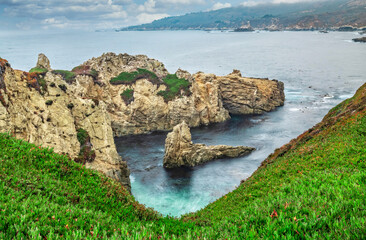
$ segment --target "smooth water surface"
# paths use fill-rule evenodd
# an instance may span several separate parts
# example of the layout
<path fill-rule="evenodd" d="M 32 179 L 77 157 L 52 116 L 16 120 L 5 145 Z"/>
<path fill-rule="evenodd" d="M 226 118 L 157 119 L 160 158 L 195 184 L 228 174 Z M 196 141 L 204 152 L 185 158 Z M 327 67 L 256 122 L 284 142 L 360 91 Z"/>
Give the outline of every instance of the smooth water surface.
<path fill-rule="evenodd" d="M 357 37 L 357 33 L 341 33 L 333 32 L 326 34 L 314 32 L 258 32 L 248 33 L 185 31 L 164 31 L 160 32 L 127 32 L 79 33 L 71 32 L 23 35 L 11 33 L 0 33 L 0 56 L 9 60 L 14 68 L 28 70 L 35 65 L 38 53 L 42 52 L 49 56 L 53 69 L 70 69 L 89 59 L 110 51 L 118 53 L 144 54 L 162 61 L 171 73 L 180 67 L 193 73 L 199 71 L 225 75 L 236 69 L 241 70 L 244 76 L 259 77 L 282 80 L 285 84 L 286 104 L 272 112 L 259 116 L 233 116 L 231 120 L 223 123 L 192 129 L 193 142 L 209 144 L 245 145 L 257 148 L 255 152 L 244 158 L 217 160 L 198 167 L 175 170 L 165 170 L 162 166 L 166 133 L 154 133 L 149 135 L 115 138 L 118 151 L 127 162 L 131 172 L 132 192 L 138 201 L 163 213 L 175 216 L 198 210 L 232 190 L 253 173 L 264 159 L 277 148 L 284 144 L 321 120 L 330 109 L 341 101 L 353 95 L 356 89 L 366 82 L 366 44 L 352 42 L 351 39 Z"/>

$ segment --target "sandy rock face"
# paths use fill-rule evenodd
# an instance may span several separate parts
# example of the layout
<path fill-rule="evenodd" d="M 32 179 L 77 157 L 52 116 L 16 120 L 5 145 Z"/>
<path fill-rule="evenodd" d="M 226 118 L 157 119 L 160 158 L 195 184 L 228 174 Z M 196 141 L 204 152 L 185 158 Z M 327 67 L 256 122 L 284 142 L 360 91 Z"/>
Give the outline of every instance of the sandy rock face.
<path fill-rule="evenodd" d="M 72 159 L 78 158 L 80 150 L 80 144 L 77 138 L 77 129 L 83 129 L 89 134 L 92 147 L 95 153 L 95 159 L 91 162 L 85 162 L 86 167 L 98 170 L 109 176 L 118 180 L 128 189 L 130 189 L 129 174 L 126 162 L 122 161 L 115 148 L 110 118 L 106 110 L 107 107 L 105 103 L 101 102 L 97 105 L 90 99 L 84 99 L 76 96 L 71 92 L 72 87 L 66 83 L 60 75 L 53 74 L 49 72 L 43 76 L 47 90 L 38 85 L 35 75 L 13 69 L 9 66 L 2 66 L 2 72 L 1 76 L 5 87 L 0 88 L 1 97 L 4 101 L 0 103 L 0 132 L 9 132 L 17 138 L 23 139 L 32 143 L 52 148 L 57 153 L 68 155 Z"/>
<path fill-rule="evenodd" d="M 283 105 L 285 100 L 284 91 L 284 86 L 282 82 L 276 80 L 260 79 L 242 77 L 240 71 L 234 69 L 233 73 L 226 76 L 218 77 L 207 74 L 199 73 L 194 76 L 195 80 L 211 81 L 218 86 L 221 95 L 224 108 L 228 110 L 232 114 L 259 114 L 273 110 L 277 107 Z"/>
<path fill-rule="evenodd" d="M 241 146 L 235 147 L 223 145 L 211 146 L 207 146 L 203 144 L 193 144 L 191 140 L 191 135 L 190 130 L 187 124 L 183 121 L 182 123 L 174 127 L 172 132 L 168 134 L 165 144 L 165 152 L 163 166 L 167 168 L 172 168 L 185 166 L 192 167 L 205 163 L 214 159 L 223 158 L 233 158 L 241 156 L 248 154 L 255 149 L 250 147 Z"/>
<path fill-rule="evenodd" d="M 36 66 L 37 68 L 41 68 L 49 70 L 51 70 L 50 63 L 49 59 L 42 53 L 41 52 L 38 56 L 38 60 Z"/>

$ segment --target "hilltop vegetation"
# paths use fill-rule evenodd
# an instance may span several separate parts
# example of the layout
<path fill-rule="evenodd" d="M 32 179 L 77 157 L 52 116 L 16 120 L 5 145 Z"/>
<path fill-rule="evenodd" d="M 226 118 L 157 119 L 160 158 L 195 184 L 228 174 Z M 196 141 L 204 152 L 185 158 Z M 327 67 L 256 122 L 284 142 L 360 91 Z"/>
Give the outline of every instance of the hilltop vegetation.
<path fill-rule="evenodd" d="M 185 215 L 178 219 L 162 216 L 158 213 L 141 205 L 120 185 L 95 171 L 87 169 L 65 157 L 54 153 L 50 150 L 20 140 L 16 140 L 7 134 L 0 134 L 0 239 L 59 239 L 95 239 L 101 237 L 115 239 L 203 239 L 241 239 L 245 238 L 284 239 L 366 239 L 366 148 L 366 83 L 357 92 L 354 97 L 343 102 L 330 111 L 321 122 L 269 156 L 252 176 L 242 183 L 237 189 L 197 212 Z"/>
<path fill-rule="evenodd" d="M 260 29 L 278 30 L 289 29 L 291 30 L 336 28 L 345 25 L 351 25 L 354 27 L 366 27 L 366 13 L 365 8 L 366 2 L 358 0 L 329 0 L 327 1 L 300 2 L 292 4 L 259 4 L 255 6 L 240 6 L 220 9 L 213 11 L 191 13 L 181 16 L 174 16 L 154 21 L 151 23 L 124 28 L 120 29 L 124 31 L 135 30 L 174 30 L 197 29 L 234 29 L 250 22 L 252 27 Z"/>

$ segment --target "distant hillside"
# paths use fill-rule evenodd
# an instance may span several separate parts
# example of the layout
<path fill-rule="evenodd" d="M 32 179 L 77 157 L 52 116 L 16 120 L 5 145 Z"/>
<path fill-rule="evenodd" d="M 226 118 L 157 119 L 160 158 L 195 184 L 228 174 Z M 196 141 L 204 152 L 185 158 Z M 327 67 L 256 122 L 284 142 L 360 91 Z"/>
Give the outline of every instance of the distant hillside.
<path fill-rule="evenodd" d="M 121 31 L 128 31 L 133 30 L 137 31 L 152 30 L 187 30 L 192 29 L 203 30 L 218 29 L 222 30 L 238 28 L 249 23 L 254 29 L 283 30 L 334 29 L 342 26 L 349 25 L 358 28 L 362 28 L 366 27 L 366 1 L 362 0 L 331 0 L 311 3 L 281 4 L 263 4 L 252 7 L 246 7 L 242 6 L 236 7 L 226 8 L 214 11 L 191 13 L 181 16 L 170 17 L 158 20 L 151 23 L 119 29 Z"/>

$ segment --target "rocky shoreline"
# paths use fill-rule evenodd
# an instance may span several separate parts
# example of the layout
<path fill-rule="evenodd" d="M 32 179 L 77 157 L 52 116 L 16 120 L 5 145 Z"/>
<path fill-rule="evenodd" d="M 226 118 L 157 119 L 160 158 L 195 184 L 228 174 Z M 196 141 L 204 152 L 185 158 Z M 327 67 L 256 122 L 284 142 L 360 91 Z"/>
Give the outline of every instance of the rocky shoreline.
<path fill-rule="evenodd" d="M 68 155 L 72 159 L 79 161 L 89 168 L 96 169 L 117 180 L 130 190 L 129 173 L 127 165 L 117 153 L 114 142 L 114 136 L 149 133 L 155 131 L 168 131 L 184 120 L 189 128 L 224 121 L 230 118 L 230 114 L 261 114 L 284 104 L 284 87 L 281 81 L 242 77 L 240 72 L 236 70 L 226 76 L 217 76 L 200 72 L 193 75 L 180 69 L 174 74 L 169 74 L 162 63 L 143 55 L 132 56 L 127 54 L 106 53 L 97 58 L 93 58 L 76 67 L 72 71 L 52 70 L 48 58 L 41 54 L 36 67 L 27 72 L 12 69 L 9 63 L 4 59 L 0 59 L 0 132 L 9 132 L 14 136 L 45 147 L 54 148 L 55 152 Z"/>

